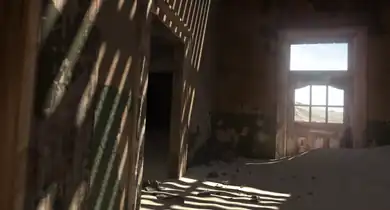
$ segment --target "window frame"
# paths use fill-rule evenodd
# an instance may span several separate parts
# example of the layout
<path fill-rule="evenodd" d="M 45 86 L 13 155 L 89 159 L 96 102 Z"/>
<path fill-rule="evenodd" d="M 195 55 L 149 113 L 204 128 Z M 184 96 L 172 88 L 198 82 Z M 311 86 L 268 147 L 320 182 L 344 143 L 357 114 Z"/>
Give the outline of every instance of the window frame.
<path fill-rule="evenodd" d="M 297 123 L 309 123 L 330 124 L 344 124 L 345 102 L 345 98 L 343 97 L 344 99 L 343 105 L 329 105 L 329 87 L 333 87 L 332 85 L 328 84 L 308 84 L 309 88 L 309 104 L 296 104 L 295 99 L 295 93 L 296 87 L 294 90 L 294 97 L 293 108 L 294 106 L 293 113 L 293 121 Z M 325 93 L 326 100 L 325 105 L 313 105 L 312 102 L 312 87 L 317 85 L 321 85 L 326 87 L 326 95 Z M 343 119 L 341 123 L 329 122 L 329 108 L 342 108 L 343 110 Z M 323 122 L 312 122 L 312 107 L 325 107 L 325 121 Z M 309 120 L 307 121 L 300 121 L 295 119 L 296 113 L 296 107 L 308 107 L 309 109 Z M 345 91 L 343 95 L 344 97 L 345 95 Z"/>

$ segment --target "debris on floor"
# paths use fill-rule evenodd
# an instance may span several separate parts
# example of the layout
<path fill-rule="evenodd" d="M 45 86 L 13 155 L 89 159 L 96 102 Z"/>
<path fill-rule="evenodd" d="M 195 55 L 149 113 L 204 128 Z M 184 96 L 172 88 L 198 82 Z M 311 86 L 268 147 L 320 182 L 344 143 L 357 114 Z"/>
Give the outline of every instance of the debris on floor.
<path fill-rule="evenodd" d="M 148 191 L 157 191 L 162 190 L 160 186 L 161 183 L 159 181 L 155 180 L 145 180 L 147 181 L 143 181 L 142 185 L 142 189 Z"/>
<path fill-rule="evenodd" d="M 239 158 L 230 163 L 221 161 L 188 169 L 186 176 L 181 179 L 161 182 L 155 181 L 146 181 L 141 202 L 141 210 L 166 209 L 184 210 L 191 209 L 221 209 L 258 210 L 262 209 L 271 210 L 325 210 L 329 209 L 340 210 L 350 209 L 359 210 L 389 210 L 388 194 L 390 194 L 390 169 L 387 164 L 390 159 L 390 146 L 385 148 L 363 149 L 325 149 L 315 150 L 299 157 L 268 161 Z"/>

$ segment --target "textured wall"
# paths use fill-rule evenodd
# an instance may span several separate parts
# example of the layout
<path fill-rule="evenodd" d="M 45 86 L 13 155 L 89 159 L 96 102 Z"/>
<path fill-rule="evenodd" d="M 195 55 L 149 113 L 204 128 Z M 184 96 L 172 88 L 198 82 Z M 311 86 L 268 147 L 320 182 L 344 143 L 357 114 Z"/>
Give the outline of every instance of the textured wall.
<path fill-rule="evenodd" d="M 210 9 L 207 25 L 207 29 L 205 35 L 204 46 L 202 50 L 202 58 L 200 62 L 200 68 L 197 74 L 196 91 L 191 120 L 188 139 L 189 143 L 189 148 L 188 160 L 189 164 L 195 163 L 204 156 L 204 151 L 202 147 L 206 145 L 211 136 L 211 117 L 214 93 L 213 90 L 216 78 L 214 76 L 216 65 L 216 45 L 215 41 L 216 13 L 216 8 L 213 3 Z"/>
<path fill-rule="evenodd" d="M 28 209 L 32 209 L 31 205 L 42 205 L 51 206 L 55 209 L 81 208 L 94 209 L 119 209 L 126 205 L 125 200 L 127 184 L 128 156 L 128 133 L 131 96 L 132 73 L 139 68 L 136 56 L 137 50 L 136 34 L 134 18 L 130 11 L 140 7 L 134 7 L 132 0 L 119 5 L 117 0 L 107 2 L 83 0 L 72 0 L 70 1 L 46 1 L 43 6 L 41 50 L 39 56 L 35 111 L 35 136 L 31 148 L 30 169 L 33 173 L 29 181 Z M 146 11 L 136 11 L 142 14 Z M 48 195 L 56 196 L 51 199 Z"/>
<path fill-rule="evenodd" d="M 229 149 L 234 152 L 229 156 L 241 155 L 250 157 L 269 158 L 274 157 L 275 145 L 276 101 L 276 67 L 274 62 L 277 56 L 275 52 L 273 38 L 265 26 L 266 21 L 260 9 L 262 5 L 259 1 L 247 1 L 238 3 L 234 1 L 222 1 L 218 8 L 218 36 L 217 51 L 218 55 L 215 85 L 215 96 L 212 125 L 213 130 L 211 140 L 216 144 L 229 145 Z"/>

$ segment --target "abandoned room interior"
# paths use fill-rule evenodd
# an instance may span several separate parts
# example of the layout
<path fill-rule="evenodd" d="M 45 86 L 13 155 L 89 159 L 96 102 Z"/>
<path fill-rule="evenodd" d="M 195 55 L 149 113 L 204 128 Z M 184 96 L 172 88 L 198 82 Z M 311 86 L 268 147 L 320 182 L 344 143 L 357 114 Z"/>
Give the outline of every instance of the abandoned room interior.
<path fill-rule="evenodd" d="M 2 33 L 0 62 L 1 68 L 0 84 L 4 94 L 0 106 L 1 116 L 0 177 L 0 209 L 25 210 L 82 210 L 163 209 L 186 210 L 192 209 L 251 210 L 260 209 L 279 210 L 389 210 L 390 178 L 390 92 L 390 65 L 386 59 L 390 48 L 390 1 L 379 0 L 131 0 L 0 0 Z"/>

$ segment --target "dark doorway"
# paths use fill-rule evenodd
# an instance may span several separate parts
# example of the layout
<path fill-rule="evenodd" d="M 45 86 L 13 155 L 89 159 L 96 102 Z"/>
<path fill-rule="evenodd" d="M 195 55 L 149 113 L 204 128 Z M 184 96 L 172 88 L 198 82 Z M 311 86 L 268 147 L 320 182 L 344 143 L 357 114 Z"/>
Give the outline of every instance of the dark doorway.
<path fill-rule="evenodd" d="M 150 62 L 147 98 L 146 125 L 144 155 L 144 172 L 143 179 L 154 180 L 159 180 L 168 178 L 171 137 L 172 113 L 178 111 L 173 108 L 172 103 L 174 97 L 179 97 L 173 89 L 175 79 L 182 68 L 181 60 L 184 55 L 178 55 L 183 47 L 180 41 L 175 37 L 171 31 L 167 28 L 157 18 L 152 21 L 151 52 L 151 58 Z"/>
<path fill-rule="evenodd" d="M 146 115 L 147 119 L 146 123 L 145 144 L 145 149 L 144 179 L 166 179 L 167 173 L 170 137 L 170 121 L 172 94 L 172 80 L 173 74 L 172 72 L 162 73 L 151 73 L 149 75 L 149 83 L 147 95 L 147 111 Z"/>

